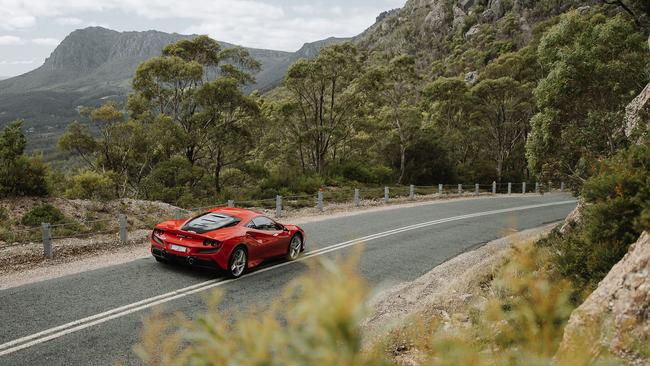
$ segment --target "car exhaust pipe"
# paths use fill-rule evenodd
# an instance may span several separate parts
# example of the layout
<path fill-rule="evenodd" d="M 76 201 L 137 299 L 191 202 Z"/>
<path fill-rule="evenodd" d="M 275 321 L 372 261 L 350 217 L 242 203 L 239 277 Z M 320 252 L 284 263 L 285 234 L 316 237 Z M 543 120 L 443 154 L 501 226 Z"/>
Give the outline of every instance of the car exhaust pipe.
<path fill-rule="evenodd" d="M 191 257 L 188 258 L 188 262 L 190 265 L 194 265 L 195 263 L 195 258 Z"/>

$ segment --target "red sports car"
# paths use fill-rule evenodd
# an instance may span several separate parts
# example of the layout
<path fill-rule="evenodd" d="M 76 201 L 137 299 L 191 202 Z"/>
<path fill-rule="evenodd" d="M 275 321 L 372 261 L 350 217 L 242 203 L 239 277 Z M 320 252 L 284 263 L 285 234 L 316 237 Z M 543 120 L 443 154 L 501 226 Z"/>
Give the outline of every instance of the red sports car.
<path fill-rule="evenodd" d="M 238 208 L 215 208 L 187 220 L 172 220 L 157 224 L 151 235 L 151 252 L 157 261 L 162 262 L 174 261 L 202 267 L 216 268 L 224 270 L 232 277 L 239 277 L 248 269 L 258 265 L 267 259 L 285 256 L 289 260 L 295 260 L 305 248 L 305 233 L 300 227 L 293 225 L 283 225 L 256 211 Z"/>

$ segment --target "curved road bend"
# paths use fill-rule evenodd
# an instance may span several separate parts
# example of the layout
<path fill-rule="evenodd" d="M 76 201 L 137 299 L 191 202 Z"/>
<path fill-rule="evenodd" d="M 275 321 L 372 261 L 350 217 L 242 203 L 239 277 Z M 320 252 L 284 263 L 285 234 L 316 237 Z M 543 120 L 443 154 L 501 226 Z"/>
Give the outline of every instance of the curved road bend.
<path fill-rule="evenodd" d="M 511 228 L 522 230 L 563 219 L 575 206 L 574 198 L 565 194 L 547 194 L 543 196 L 536 195 L 488 198 L 427 204 L 413 207 L 398 207 L 344 217 L 327 219 L 302 225 L 307 233 L 307 252 L 302 261 L 290 263 L 282 262 L 270 263 L 237 280 L 225 280 L 210 272 L 160 264 L 149 258 L 0 291 L 0 365 L 107 365 L 119 360 L 127 364 L 140 364 L 131 349 L 139 340 L 143 316 L 160 306 L 168 313 L 181 311 L 189 315 L 205 310 L 205 296 L 213 288 L 220 288 L 224 294 L 222 305 L 223 309 L 262 304 L 276 296 L 287 282 L 305 271 L 311 258 L 334 258 L 345 255 L 364 237 L 364 246 L 359 268 L 361 275 L 374 285 L 383 286 L 415 279 L 449 258 L 502 236 Z"/>

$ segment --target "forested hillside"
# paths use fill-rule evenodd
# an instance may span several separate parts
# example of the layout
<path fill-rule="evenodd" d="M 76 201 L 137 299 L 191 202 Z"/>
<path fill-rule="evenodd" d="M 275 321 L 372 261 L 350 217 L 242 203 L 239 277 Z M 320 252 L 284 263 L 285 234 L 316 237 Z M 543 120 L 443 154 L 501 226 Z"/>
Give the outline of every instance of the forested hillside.
<path fill-rule="evenodd" d="M 240 48 L 226 48 L 206 37 L 182 40 L 164 48 L 162 54 L 140 64 L 132 80 L 132 92 L 126 104 L 111 102 L 97 108 L 82 108 L 83 121 L 71 123 L 57 145 L 70 159 L 64 169 L 49 169 L 47 187 L 39 189 L 54 195 L 91 198 L 137 197 L 185 205 L 225 198 L 272 197 L 277 193 L 312 193 L 323 186 L 375 185 L 388 183 L 430 185 L 446 182 L 566 181 L 576 189 L 593 173 L 597 162 L 609 157 L 647 133 L 647 115 L 638 112 L 641 121 L 633 131 L 626 130 L 625 108 L 649 82 L 648 7 L 644 2 L 560 1 L 430 1 L 408 1 L 403 8 L 381 14 L 374 25 L 351 42 L 325 47 L 315 59 L 298 59 L 288 70 L 282 86 L 266 94 L 245 93 L 260 65 L 251 52 Z M 31 193 L 11 186 L 5 192 Z M 36 165 L 39 158 L 28 158 Z"/>

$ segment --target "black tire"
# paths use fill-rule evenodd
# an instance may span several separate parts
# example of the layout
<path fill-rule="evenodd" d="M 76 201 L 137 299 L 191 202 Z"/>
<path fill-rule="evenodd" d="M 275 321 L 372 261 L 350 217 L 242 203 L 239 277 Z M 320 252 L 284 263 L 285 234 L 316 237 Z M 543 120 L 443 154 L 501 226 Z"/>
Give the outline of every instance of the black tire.
<path fill-rule="evenodd" d="M 229 261 L 227 272 L 231 278 L 237 278 L 244 274 L 247 268 L 247 253 L 244 247 L 240 246 L 240 247 L 235 248 L 231 254 Z"/>
<path fill-rule="evenodd" d="M 291 239 L 289 243 L 288 250 L 286 257 L 287 261 L 293 261 L 297 259 L 302 251 L 303 242 L 302 241 L 302 236 L 299 234 L 295 234 Z"/>
<path fill-rule="evenodd" d="M 155 260 L 160 263 L 167 264 L 169 264 L 168 260 L 166 260 L 166 259 L 155 256 L 154 255 Z"/>

